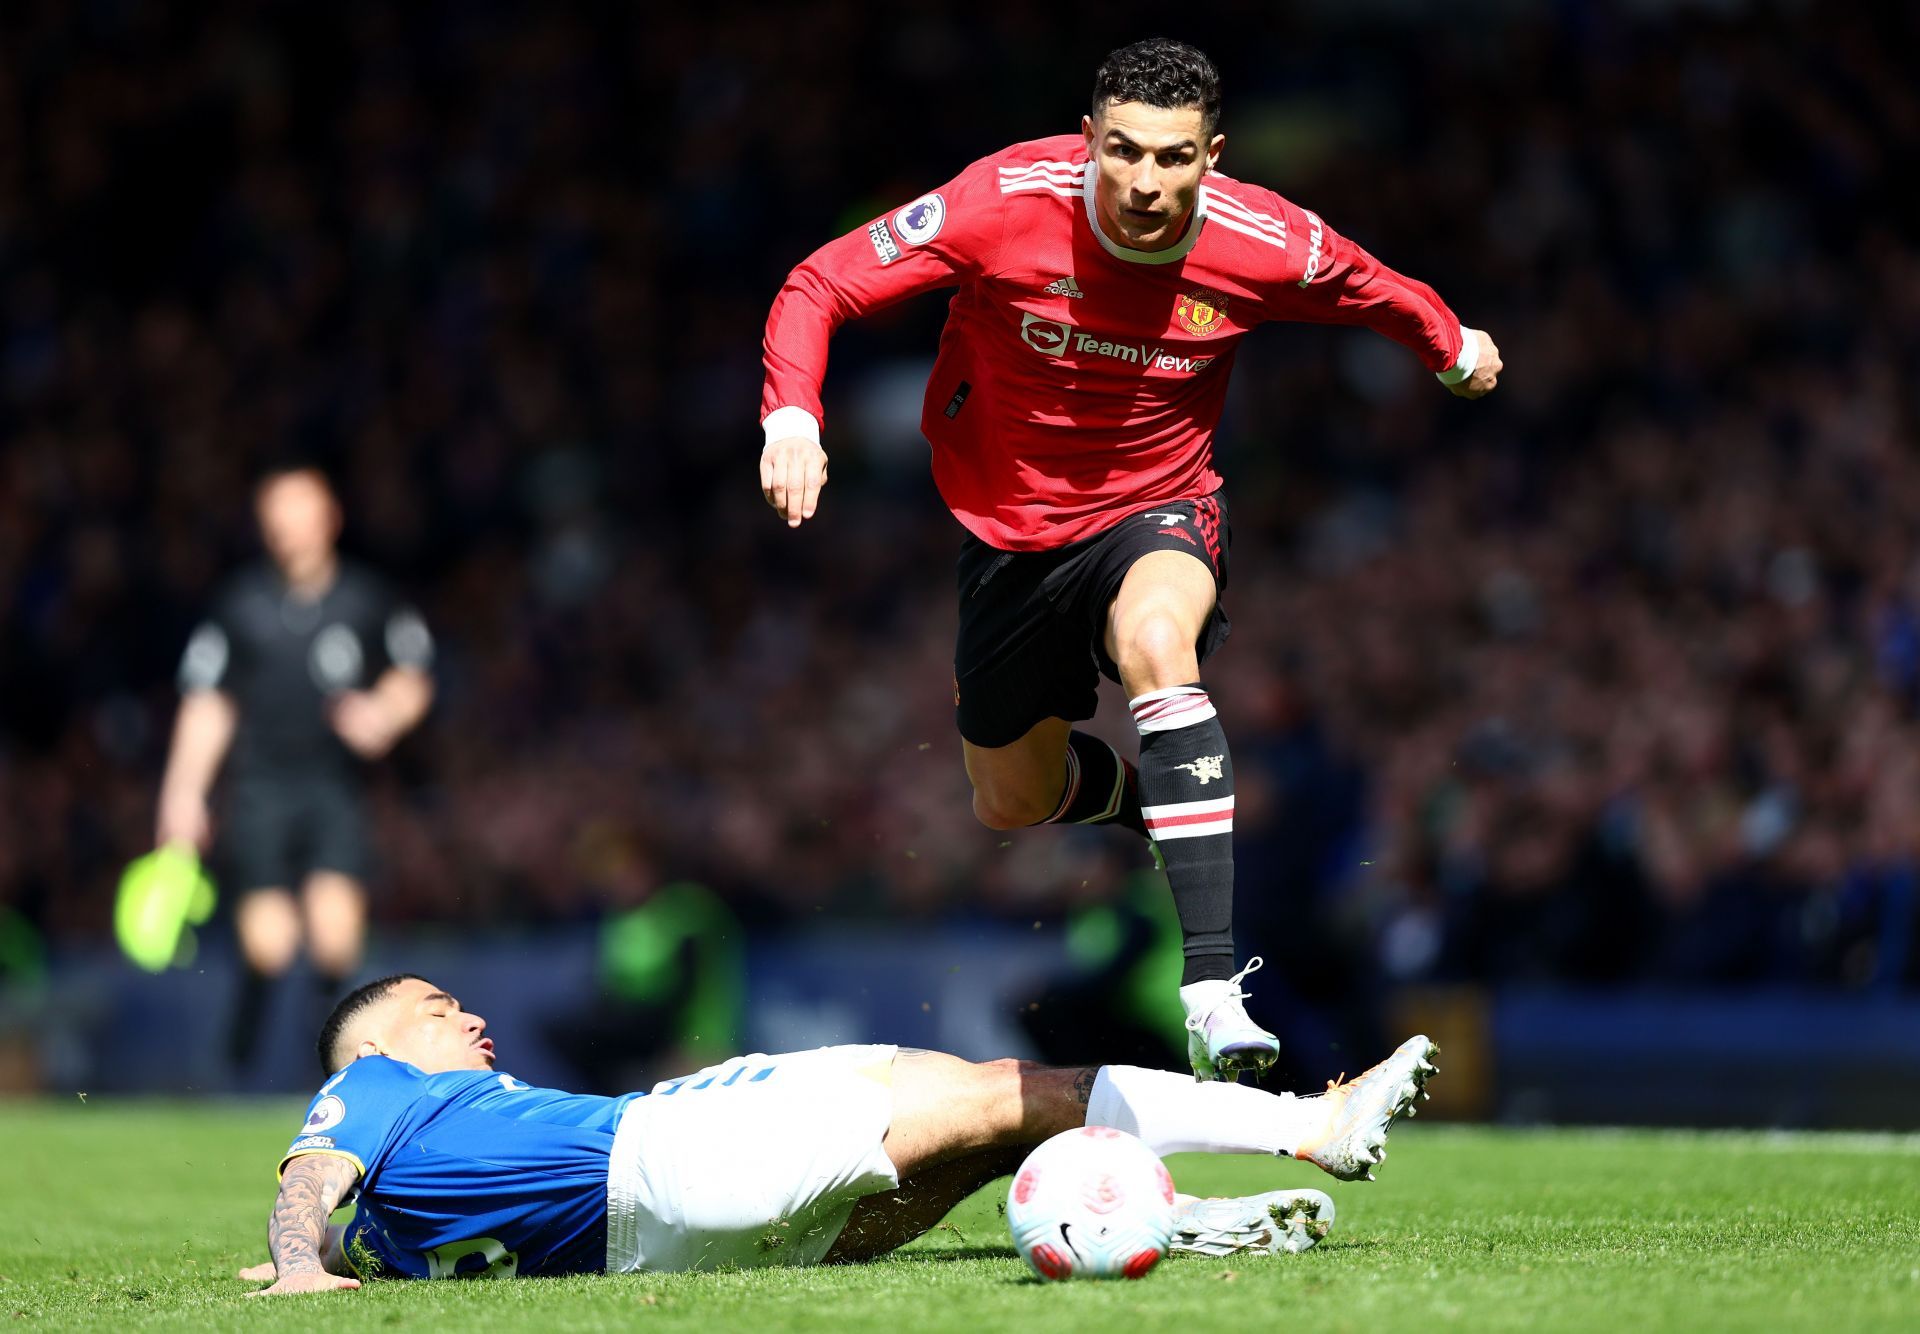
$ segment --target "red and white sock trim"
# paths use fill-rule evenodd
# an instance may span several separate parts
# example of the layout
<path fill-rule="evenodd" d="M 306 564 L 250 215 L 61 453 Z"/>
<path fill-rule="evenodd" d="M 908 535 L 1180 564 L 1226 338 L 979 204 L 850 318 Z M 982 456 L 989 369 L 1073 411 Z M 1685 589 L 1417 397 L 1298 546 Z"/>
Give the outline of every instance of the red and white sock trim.
<path fill-rule="evenodd" d="M 1218 715 L 1204 688 L 1193 686 L 1176 686 L 1146 693 L 1131 700 L 1130 707 L 1137 729 L 1143 736 L 1150 733 L 1175 730 L 1214 718 Z"/>
<path fill-rule="evenodd" d="M 1199 837 L 1232 833 L 1234 797 L 1228 796 L 1223 798 L 1143 807 L 1143 815 L 1149 837 L 1156 841 Z"/>
<path fill-rule="evenodd" d="M 1052 823 L 1057 821 L 1070 809 L 1078 794 L 1082 780 L 1082 765 L 1075 750 L 1070 745 L 1066 751 L 1066 781 L 1062 797 L 1055 810 L 1043 823 Z"/>

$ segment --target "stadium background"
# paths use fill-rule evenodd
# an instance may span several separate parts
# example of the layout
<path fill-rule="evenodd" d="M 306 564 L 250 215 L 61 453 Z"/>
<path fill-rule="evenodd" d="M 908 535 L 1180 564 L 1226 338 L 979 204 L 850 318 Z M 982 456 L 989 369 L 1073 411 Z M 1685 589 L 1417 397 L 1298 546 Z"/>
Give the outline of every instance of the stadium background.
<path fill-rule="evenodd" d="M 150 979 L 118 960 L 108 932 L 117 870 L 149 845 L 179 651 L 215 580 L 251 548 L 249 484 L 271 460 L 320 457 L 342 484 L 348 543 L 413 593 L 439 637 L 440 703 L 377 783 L 376 967 L 430 969 L 491 1016 L 516 1074 L 580 1083 L 554 1039 L 599 1015 L 637 1035 L 611 1079 L 710 1045 L 894 1038 L 963 1048 L 1023 1044 L 1031 999 L 1155 930 L 1139 850 L 1118 834 L 994 834 L 971 822 L 950 714 L 952 524 L 932 492 L 913 422 L 943 306 L 915 301 L 839 335 L 827 393 L 834 474 L 818 521 L 792 534 L 769 516 L 754 484 L 760 323 L 785 270 L 811 249 L 1010 141 L 1074 129 L 1099 57 L 1152 31 L 1196 41 L 1224 70 L 1228 172 L 1273 185 L 1440 292 L 1502 345 L 1508 376 L 1486 404 L 1454 403 L 1394 347 L 1352 330 L 1271 329 L 1249 340 L 1220 447 L 1235 514 L 1234 642 L 1208 673 L 1236 747 L 1242 952 L 1266 954 L 1256 1012 L 1281 1027 L 1294 1080 L 1326 1078 L 1403 1021 L 1430 1022 L 1452 1050 L 1451 1110 L 1473 1116 L 1910 1125 L 1920 1104 L 1920 454 L 1920 217 L 1898 165 L 1920 160 L 1915 17 L 1905 5 L 1324 2 L 1275 7 L 746 5 L 679 14 L 620 4 L 239 5 L 14 4 L 0 19 L 0 1083 L 20 1090 L 222 1088 L 214 1047 L 233 951 L 217 921 L 181 969 Z M 285 1057 L 245 1087 L 304 1091 L 311 1055 L 289 1029 Z M 1764 1058 L 1775 1072 L 1764 1098 L 1715 1078 Z"/>

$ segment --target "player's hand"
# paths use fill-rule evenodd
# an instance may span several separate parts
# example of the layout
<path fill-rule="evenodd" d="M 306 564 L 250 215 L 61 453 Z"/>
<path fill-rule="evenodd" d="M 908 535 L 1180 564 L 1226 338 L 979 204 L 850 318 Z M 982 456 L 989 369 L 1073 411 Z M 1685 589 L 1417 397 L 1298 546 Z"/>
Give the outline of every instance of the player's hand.
<path fill-rule="evenodd" d="M 797 527 L 815 514 L 821 489 L 827 481 L 827 455 L 819 443 L 800 437 L 790 437 L 769 442 L 763 450 L 760 461 L 760 478 L 764 498 L 791 527 Z"/>
<path fill-rule="evenodd" d="M 237 1273 L 236 1277 L 242 1280 L 249 1281 L 272 1282 L 277 1278 L 276 1268 L 272 1261 L 268 1261 L 244 1268 Z"/>
<path fill-rule="evenodd" d="M 1484 331 L 1466 329 L 1467 334 L 1478 341 L 1478 352 L 1474 370 L 1465 380 L 1447 387 L 1454 395 L 1469 399 L 1477 399 L 1491 392 L 1496 387 L 1499 375 L 1503 367 L 1496 344 Z"/>
<path fill-rule="evenodd" d="M 176 843 L 189 845 L 197 852 L 205 852 L 211 843 L 211 817 L 204 797 L 188 793 L 171 793 L 163 790 L 156 819 L 155 846 L 162 847 Z"/>
<path fill-rule="evenodd" d="M 359 1279 L 334 1275 L 323 1271 L 293 1273 L 279 1278 L 269 1287 L 247 1295 L 253 1297 L 322 1292 L 337 1290 L 358 1289 L 361 1285 Z"/>
<path fill-rule="evenodd" d="M 330 724 L 346 745 L 364 759 L 375 760 L 384 756 L 400 738 L 401 730 L 394 712 L 382 698 L 370 691 L 347 691 L 334 696 L 327 707 Z"/>

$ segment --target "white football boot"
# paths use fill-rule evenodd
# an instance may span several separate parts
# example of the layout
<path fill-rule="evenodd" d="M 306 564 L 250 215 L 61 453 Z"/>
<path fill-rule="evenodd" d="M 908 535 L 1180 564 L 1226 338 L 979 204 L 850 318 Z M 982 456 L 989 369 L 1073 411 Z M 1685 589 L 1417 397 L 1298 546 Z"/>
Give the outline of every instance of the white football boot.
<path fill-rule="evenodd" d="M 1384 1160 L 1386 1134 L 1393 1121 L 1403 1114 L 1413 1116 L 1415 1098 L 1427 1097 L 1423 1085 L 1438 1071 L 1434 1061 L 1440 1049 L 1423 1034 L 1404 1041 L 1389 1057 L 1351 1080 L 1330 1081 L 1325 1092 L 1298 1100 L 1304 1104 L 1323 1103 L 1327 1111 L 1323 1130 L 1295 1148 L 1294 1157 L 1314 1164 L 1341 1180 L 1373 1179 L 1371 1168 Z"/>
<path fill-rule="evenodd" d="M 1177 1210 L 1170 1252 L 1220 1257 L 1250 1254 L 1296 1254 L 1311 1248 L 1328 1234 L 1336 1215 L 1332 1198 L 1315 1189 L 1274 1191 L 1256 1196 L 1187 1200 Z"/>
<path fill-rule="evenodd" d="M 1249 994 L 1239 986 L 1247 976 L 1263 967 L 1263 960 L 1257 956 L 1229 980 L 1209 980 L 1181 986 L 1179 995 L 1186 1009 L 1189 1056 L 1196 1080 L 1234 1082 L 1244 1069 L 1262 1073 L 1278 1056 L 1280 1040 L 1251 1020 L 1242 1003 Z"/>

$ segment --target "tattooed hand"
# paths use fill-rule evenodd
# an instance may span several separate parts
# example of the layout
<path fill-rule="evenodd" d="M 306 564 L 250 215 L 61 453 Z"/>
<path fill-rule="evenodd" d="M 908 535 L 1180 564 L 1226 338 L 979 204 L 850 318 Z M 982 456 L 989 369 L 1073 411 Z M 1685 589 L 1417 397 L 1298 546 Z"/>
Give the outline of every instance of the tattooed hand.
<path fill-rule="evenodd" d="M 338 1155 L 312 1153 L 295 1158 L 286 1169 L 270 1221 L 269 1242 L 277 1278 L 272 1286 L 252 1295 L 259 1296 L 360 1287 L 357 1279 L 328 1273 L 323 1264 L 321 1251 L 326 1237 L 330 1216 L 360 1175 L 355 1163 Z"/>
<path fill-rule="evenodd" d="M 248 1294 L 252 1297 L 316 1292 L 345 1289 L 356 1289 L 361 1286 L 359 1279 L 334 1275 L 323 1272 L 297 1273 L 281 1277 L 270 1287 Z"/>

